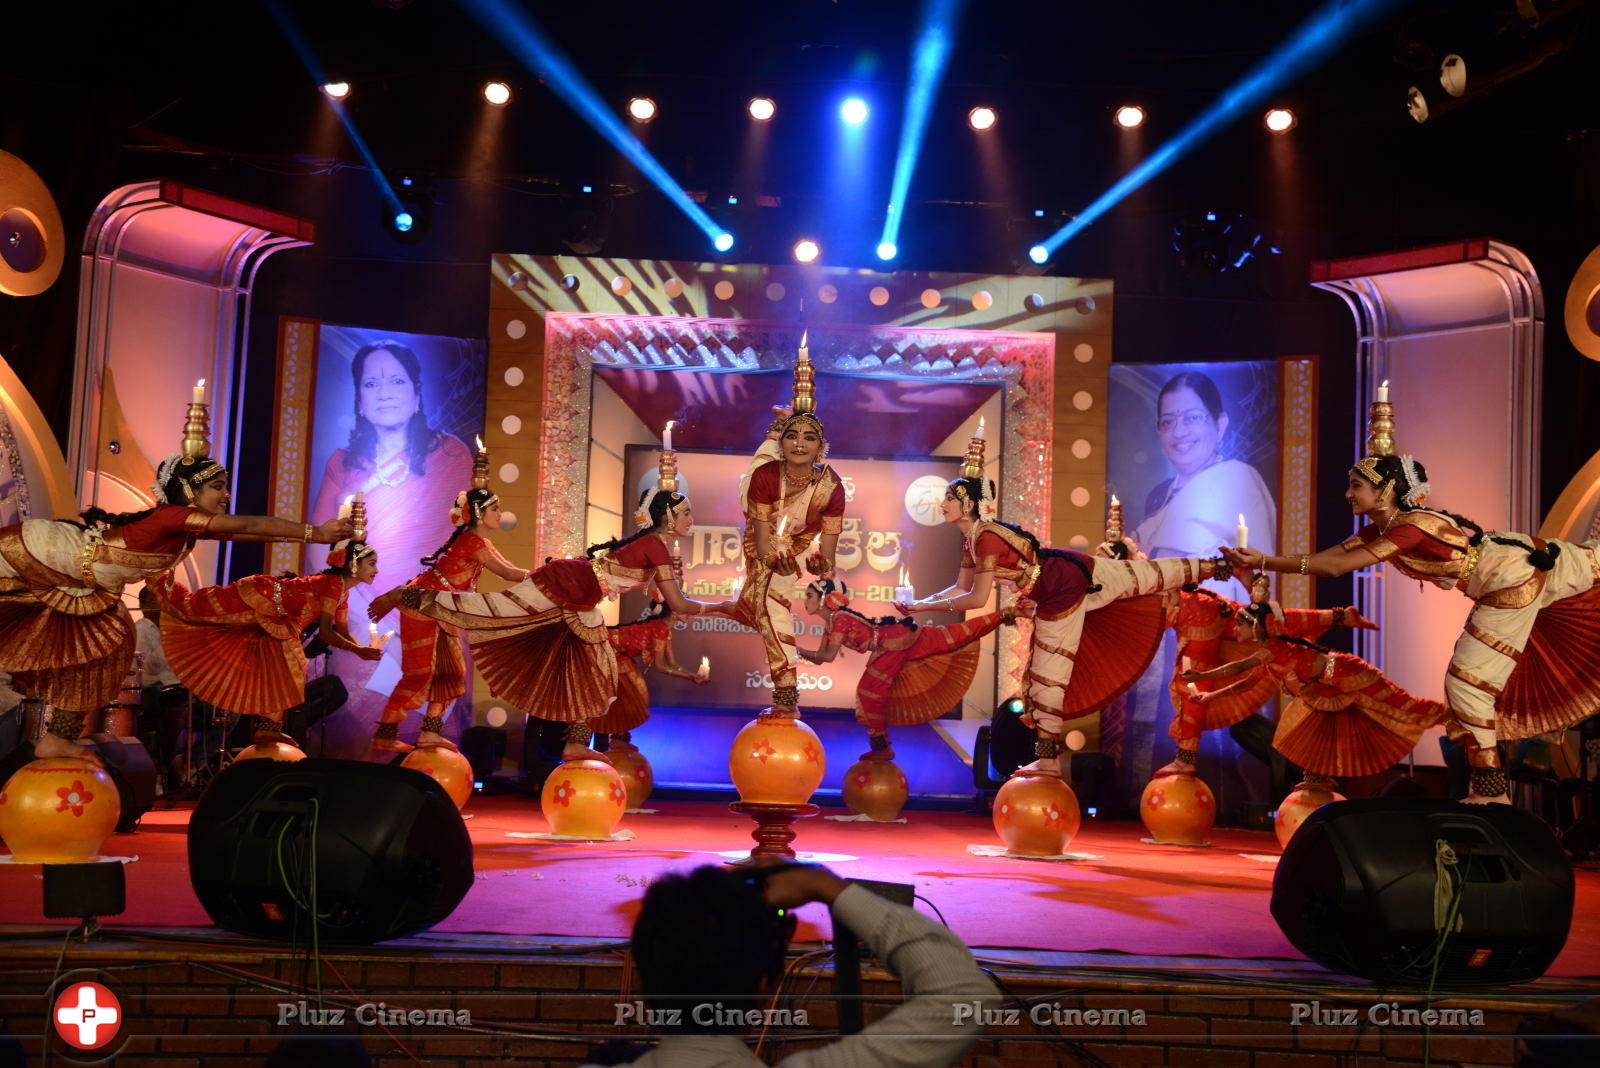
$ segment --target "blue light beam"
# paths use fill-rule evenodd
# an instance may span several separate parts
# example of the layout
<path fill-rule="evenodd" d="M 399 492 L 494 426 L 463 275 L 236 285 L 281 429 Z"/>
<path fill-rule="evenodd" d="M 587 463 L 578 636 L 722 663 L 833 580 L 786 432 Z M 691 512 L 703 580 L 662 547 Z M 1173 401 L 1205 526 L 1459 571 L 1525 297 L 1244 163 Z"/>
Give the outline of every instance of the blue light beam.
<path fill-rule="evenodd" d="M 958 23 L 965 0 L 926 0 L 913 51 L 900 139 L 885 220 L 878 247 L 880 259 L 892 259 L 895 252 L 883 257 L 883 250 L 897 250 L 899 233 L 911 182 L 919 157 L 935 99 L 943 80 L 953 46 L 953 33 Z"/>
<path fill-rule="evenodd" d="M 1190 124 L 1135 167 L 1072 220 L 1028 253 L 1034 262 L 1041 263 L 1089 225 L 1227 123 L 1326 58 L 1364 23 L 1374 19 L 1399 0 L 1330 0 L 1303 22 L 1274 52 L 1255 66 Z"/>
<path fill-rule="evenodd" d="M 496 35 L 529 70 L 539 75 L 547 85 L 643 174 L 716 245 L 726 232 L 696 203 L 606 105 L 598 93 L 526 11 L 507 0 L 460 0 L 460 5 Z"/>

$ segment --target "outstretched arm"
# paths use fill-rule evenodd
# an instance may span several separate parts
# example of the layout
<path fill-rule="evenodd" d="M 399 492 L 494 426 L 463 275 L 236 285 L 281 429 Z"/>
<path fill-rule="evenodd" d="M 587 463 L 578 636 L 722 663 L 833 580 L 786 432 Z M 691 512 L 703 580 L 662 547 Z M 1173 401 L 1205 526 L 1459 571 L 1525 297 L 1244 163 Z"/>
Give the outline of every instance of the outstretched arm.
<path fill-rule="evenodd" d="M 201 537 L 218 540 L 244 540 L 309 541 L 317 543 L 331 544 L 353 535 L 353 523 L 348 519 L 330 519 L 318 525 L 299 523 L 275 517 L 220 514 L 213 517 Z M 312 535 L 307 537 L 308 528 Z"/>
<path fill-rule="evenodd" d="M 344 624 L 335 622 L 331 613 L 323 613 L 319 619 L 318 638 L 331 647 L 356 654 L 365 660 L 374 661 L 380 659 L 382 655 L 380 650 L 357 643 L 350 636 Z"/>
<path fill-rule="evenodd" d="M 984 607 L 989 602 L 994 586 L 994 575 L 992 571 L 963 568 L 959 585 L 937 595 L 907 604 L 896 604 L 896 608 L 908 614 L 919 612 L 950 611 L 964 612 Z"/>
<path fill-rule="evenodd" d="M 842 646 L 841 640 L 835 635 L 829 634 L 821 645 L 815 652 L 797 647 L 797 654 L 809 662 L 815 664 L 822 664 L 831 662 L 836 658 Z"/>
<path fill-rule="evenodd" d="M 1319 577 L 1337 577 L 1378 562 L 1364 547 L 1353 549 L 1341 545 L 1315 553 L 1292 557 L 1268 556 L 1259 550 L 1221 547 L 1220 552 L 1238 569 L 1264 570 L 1282 573 L 1315 575 Z"/>

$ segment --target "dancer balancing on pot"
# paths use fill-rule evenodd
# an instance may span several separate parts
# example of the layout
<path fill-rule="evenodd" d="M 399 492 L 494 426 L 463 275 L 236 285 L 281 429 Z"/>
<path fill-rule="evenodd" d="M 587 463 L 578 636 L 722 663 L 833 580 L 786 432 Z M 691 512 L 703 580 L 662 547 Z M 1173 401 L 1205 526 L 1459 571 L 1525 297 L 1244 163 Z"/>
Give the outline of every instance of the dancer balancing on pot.
<path fill-rule="evenodd" d="M 1385 561 L 1405 576 L 1463 593 L 1475 603 L 1451 655 L 1443 692 L 1450 711 L 1449 734 L 1465 743 L 1472 774 L 1469 802 L 1510 802 L 1496 744 L 1497 738 L 1515 739 L 1567 728 L 1600 710 L 1600 598 L 1600 541 L 1577 544 L 1484 529 L 1463 515 L 1422 507 L 1431 492 L 1424 466 L 1410 456 L 1393 454 L 1393 412 L 1384 387 L 1369 413 L 1368 454 L 1351 468 L 1345 497 L 1355 514 L 1369 520 L 1359 532 L 1336 547 L 1296 557 L 1267 556 L 1249 548 L 1222 550 L 1238 567 L 1332 577 Z"/>
<path fill-rule="evenodd" d="M 161 611 L 161 636 L 172 670 L 195 697 L 226 711 L 253 717 L 252 739 L 255 744 L 297 744 L 282 731 L 285 711 L 304 702 L 306 661 L 301 637 L 306 628 L 316 623 L 318 638 L 326 644 L 375 662 L 382 650 L 357 643 L 348 630 L 348 596 L 355 584 L 371 583 L 378 573 L 377 551 L 363 540 L 351 539 L 336 543 L 327 556 L 328 567 L 317 575 L 285 578 L 256 574 L 229 584 L 190 591 L 168 574 L 152 583 Z M 365 534 L 363 518 L 358 508 L 354 521 L 358 532 Z"/>
<path fill-rule="evenodd" d="M 598 606 L 606 597 L 653 585 L 673 612 L 682 615 L 725 614 L 728 605 L 686 599 L 674 573 L 669 543 L 692 530 L 693 518 L 688 497 L 678 491 L 675 452 L 663 448 L 656 487 L 642 495 L 635 517 L 640 529 L 631 536 L 590 546 L 585 558 L 549 560 L 511 588 L 490 594 L 434 590 L 410 585 L 391 590 L 373 602 L 368 613 L 375 621 L 397 606 L 465 630 L 477 667 L 496 696 L 536 717 L 569 724 L 563 760 L 607 759 L 589 746 L 595 721 L 617 696 L 617 660 Z"/>
<path fill-rule="evenodd" d="M 811 574 L 826 579 L 834 576 L 837 541 L 842 531 L 847 497 L 840 476 L 825 462 L 828 446 L 823 425 L 815 413 L 814 372 L 803 336 L 795 371 L 792 406 L 775 408 L 767 437 L 755 454 L 740 496 L 746 524 L 742 547 L 746 578 L 734 617 L 759 634 L 772 682 L 771 715 L 798 716 L 798 681 L 795 669 L 792 600 L 799 580 L 801 557 Z"/>
<path fill-rule="evenodd" d="M 930 597 L 894 606 L 903 613 L 974 610 L 986 605 L 997 584 L 1026 596 L 1035 606 L 1025 697 L 1025 720 L 1037 730 L 1036 760 L 1015 773 L 1060 775 L 1062 721 L 1099 709 L 1134 683 L 1156 654 L 1164 622 L 1164 607 L 1158 594 L 1214 577 L 1227 578 L 1233 570 L 1226 560 L 1176 557 L 1155 560 L 1123 559 L 1043 547 L 1034 533 L 998 520 L 995 483 L 983 477 L 985 443 L 981 419 L 978 434 L 971 439 L 959 477 L 949 483 L 943 504 L 943 516 L 965 534 L 958 582 Z"/>
<path fill-rule="evenodd" d="M 450 704 L 465 693 L 467 681 L 461 628 L 402 607 L 399 627 L 402 676 L 385 704 L 371 744 L 374 751 L 406 752 L 412 748 L 397 737 L 407 711 L 426 705 L 416 745 L 457 748 L 441 735 Z M 428 569 L 408 582 L 407 586 L 439 592 L 475 593 L 483 570 L 514 583 L 525 581 L 531 573 L 508 562 L 488 538 L 488 532 L 500 529 L 502 513 L 498 496 L 488 488 L 488 454 L 480 444 L 473 463 L 472 488 L 459 493 L 451 510 L 452 533 L 442 546 L 419 561 Z"/>
<path fill-rule="evenodd" d="M 85 713 L 115 701 L 133 657 L 137 632 L 120 598 L 124 585 L 148 580 L 181 564 L 199 539 L 314 542 L 331 543 L 352 533 L 349 520 L 330 520 L 318 525 L 265 516 L 228 515 L 229 473 L 209 455 L 209 413 L 200 384 L 188 406 L 180 452 L 160 461 L 151 491 L 155 506 L 142 511 L 114 514 L 93 507 L 82 513 L 81 521 L 32 519 L 0 529 L 0 671 L 11 673 L 16 690 L 55 707 L 45 736 L 33 746 L 36 757 L 81 757 L 99 764 L 99 759 L 77 743 Z"/>
<path fill-rule="evenodd" d="M 1244 659 L 1269 638 L 1317 639 L 1334 627 L 1377 629 L 1351 606 L 1328 609 L 1286 609 L 1271 599 L 1265 576 L 1259 575 L 1249 584 L 1251 603 L 1244 606 L 1202 587 L 1184 588 L 1175 597 L 1169 594 L 1169 623 L 1178 639 L 1169 691 L 1175 712 L 1169 733 L 1177 744 L 1177 758 L 1154 774 L 1153 779 L 1172 774 L 1195 774 L 1201 735 L 1206 731 L 1227 728 L 1250 717 L 1277 694 L 1280 684 L 1258 661 L 1245 665 Z M 1226 695 L 1209 694 L 1220 677 L 1205 674 L 1227 663 L 1244 665 L 1229 672 Z"/>
<path fill-rule="evenodd" d="M 819 610 L 825 622 L 824 640 L 818 650 L 799 649 L 799 656 L 816 665 L 833 661 L 843 647 L 869 655 L 856 691 L 855 717 L 869 734 L 869 751 L 861 756 L 862 760 L 889 761 L 895 757 L 888 734 L 888 725 L 905 726 L 928 722 L 941 716 L 962 700 L 976 673 L 980 639 L 1004 623 L 1012 623 L 1031 608 L 1031 602 L 1020 600 L 1015 611 L 994 612 L 947 626 L 919 626 L 909 618 L 883 617 L 875 621 L 849 608 L 848 588 L 823 595 Z"/>
<path fill-rule="evenodd" d="M 677 663 L 673 649 L 671 627 L 674 617 L 672 609 L 663 601 L 654 601 L 643 617 L 634 622 L 608 627 L 608 636 L 617 657 L 618 671 L 617 699 L 606 712 L 590 724 L 594 733 L 610 735 L 614 742 L 628 743 L 631 732 L 649 719 L 649 694 L 645 673 L 653 669 L 663 674 L 683 679 L 698 685 L 706 685 L 710 682 L 709 665 L 703 664 L 698 672 L 687 671 Z M 682 578 L 675 558 L 674 567 L 681 588 Z"/>

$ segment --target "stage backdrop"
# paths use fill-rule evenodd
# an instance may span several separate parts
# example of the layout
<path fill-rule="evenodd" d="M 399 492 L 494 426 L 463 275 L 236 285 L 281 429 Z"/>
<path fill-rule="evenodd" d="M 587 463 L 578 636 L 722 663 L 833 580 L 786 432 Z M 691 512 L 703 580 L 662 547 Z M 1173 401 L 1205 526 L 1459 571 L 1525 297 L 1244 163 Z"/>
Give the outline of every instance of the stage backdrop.
<path fill-rule="evenodd" d="M 1247 523 L 1249 544 L 1271 554 L 1280 550 L 1278 492 L 1280 484 L 1280 361 L 1115 365 L 1110 368 L 1108 486 L 1123 502 L 1125 527 L 1151 557 L 1215 556 L 1219 546 L 1234 544 L 1240 515 Z M 1175 636 L 1169 631 L 1152 666 L 1123 700 L 1123 786 L 1135 797 L 1152 772 L 1176 755 L 1168 730 L 1174 713 L 1167 690 L 1176 649 Z M 1268 768 L 1238 747 L 1225 731 L 1211 731 L 1202 739 L 1201 774 L 1218 793 L 1219 811 L 1238 811 L 1242 803 L 1268 804 Z M 1236 581 L 1206 585 L 1235 600 L 1248 600 L 1247 591 Z"/>
<path fill-rule="evenodd" d="M 316 324 L 312 338 L 304 320 L 286 321 L 284 352 L 280 354 L 280 437 L 287 439 L 286 402 L 298 388 L 308 400 L 301 476 L 308 517 L 318 521 L 335 514 L 343 500 L 360 490 L 368 507 L 368 540 L 379 552 L 379 577 L 372 587 L 357 586 L 350 595 L 351 632 L 359 640 L 366 640 L 366 606 L 375 595 L 404 582 L 422 570 L 420 558 L 438 548 L 450 534 L 449 510 L 456 494 L 470 486 L 472 443 L 483 427 L 487 349 L 483 340 L 400 333 L 384 329 Z M 347 653 L 333 653 L 330 667 L 345 683 L 351 698 L 329 729 L 329 755 L 357 755 L 399 675 L 400 643 L 396 637 L 376 666 Z M 298 566 L 309 573 L 325 566 L 328 546 L 307 549 Z M 277 459 L 279 492 L 293 475 L 281 440 Z M 296 326 L 302 352 L 298 361 L 289 330 Z M 382 627 L 396 630 L 399 617 L 391 616 Z M 274 566 L 296 566 L 274 554 Z M 303 358 L 306 341 L 315 346 L 308 360 Z"/>
<path fill-rule="evenodd" d="M 848 509 L 836 556 L 838 574 L 851 588 L 853 608 L 873 618 L 888 614 L 902 567 L 920 597 L 948 586 L 958 575 L 961 538 L 956 526 L 944 523 L 939 507 L 946 484 L 961 461 L 959 456 L 894 459 L 830 457 L 829 462 L 844 480 Z M 692 503 L 696 526 L 680 545 L 687 595 L 698 600 L 728 600 L 744 575 L 741 547 L 744 519 L 739 507 L 740 480 L 751 464 L 748 454 L 679 450 L 679 477 Z M 718 616 L 676 621 L 672 645 L 679 665 L 692 671 L 704 656 L 711 658 L 711 683 L 702 686 L 655 672 L 648 676 L 652 707 L 749 708 L 765 704 L 770 690 L 757 638 L 746 627 Z M 844 650 L 830 665 L 798 664 L 802 706 L 806 709 L 851 709 L 866 656 Z M 655 484 L 659 450 L 631 444 L 625 453 L 626 500 L 637 502 L 639 494 Z M 822 621 L 806 615 L 797 599 L 795 632 L 798 646 L 813 649 L 821 645 Z M 648 606 L 643 592 L 624 595 L 620 620 L 637 619 Z M 956 621 L 956 614 L 919 615 L 919 621 L 937 624 Z"/>

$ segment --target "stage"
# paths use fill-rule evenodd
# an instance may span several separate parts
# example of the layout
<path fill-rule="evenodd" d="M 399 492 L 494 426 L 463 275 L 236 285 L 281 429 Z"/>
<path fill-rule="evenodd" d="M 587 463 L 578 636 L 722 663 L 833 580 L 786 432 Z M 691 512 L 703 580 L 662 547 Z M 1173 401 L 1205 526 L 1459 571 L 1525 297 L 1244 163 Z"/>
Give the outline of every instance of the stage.
<path fill-rule="evenodd" d="M 800 824 L 796 846 L 844 875 L 915 884 L 921 910 L 942 916 L 1023 1002 L 1051 1007 L 995 1027 L 976 1053 L 1013 1063 L 1074 1063 L 1082 1051 L 1116 1064 L 1248 1064 L 1334 1064 L 1314 1056 L 1362 1053 L 1362 1064 L 1420 1061 L 1422 1029 L 1369 1022 L 1373 1005 L 1422 1006 L 1418 995 L 1386 991 L 1329 972 L 1297 954 L 1267 912 L 1278 845 L 1271 833 L 1217 829 L 1207 849 L 1146 845 L 1138 824 L 1087 822 L 1067 848 L 1082 859 L 1050 862 L 974 855 L 967 847 L 998 844 L 987 816 L 911 811 L 902 825 L 836 821 L 836 807 Z M 323 995 L 409 1007 L 465 1009 L 474 1025 L 362 1032 L 373 1054 L 405 1046 L 431 1063 L 498 1056 L 572 1062 L 603 1036 L 648 1041 L 648 1031 L 615 1025 L 616 1007 L 638 993 L 621 954 L 645 886 L 659 874 L 723 860 L 722 853 L 748 849 L 750 822 L 714 802 L 659 801 L 623 820 L 632 840 L 601 843 L 556 842 L 520 836 L 548 831 L 536 803 L 524 797 L 477 797 L 466 806 L 477 871 L 474 886 L 455 913 L 424 936 L 354 950 L 323 946 Z M 170 1062 L 181 1053 L 265 1052 L 296 1027 L 273 1014 L 316 984 L 304 950 L 241 939 L 213 928 L 188 885 L 185 845 L 188 810 L 156 808 L 135 833 L 108 839 L 104 854 L 139 858 L 127 866 L 128 908 L 89 943 L 73 941 L 64 968 L 100 968 L 125 988 L 130 1023 L 148 1017 L 122 1055 Z M 1509 990 L 1435 996 L 1433 1006 L 1482 1010 L 1482 1023 L 1432 1028 L 1431 1063 L 1510 1064 L 1516 1022 L 1593 994 L 1600 971 L 1600 871 L 1579 869 L 1572 931 L 1564 950 L 1545 979 Z M 38 867 L 6 864 L 0 867 L 0 919 L 18 964 L 5 984 L 37 991 L 62 948 L 62 928 L 42 929 Z M 811 1029 L 832 1025 L 825 959 L 797 968 L 787 990 L 814 1007 Z M 1361 1025 L 1293 1021 L 1296 1003 L 1357 1008 Z M 825 911 L 802 911 L 797 943 L 818 943 L 829 935 Z M 1143 1020 L 1087 1021 L 1064 1012 L 1092 1008 L 1141 1012 Z M 892 1004 L 898 984 L 869 984 L 868 993 Z M 1308 1060 L 1272 1061 L 1269 1052 L 1303 1051 Z"/>

